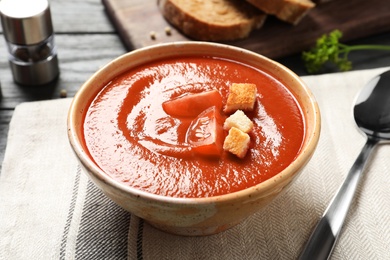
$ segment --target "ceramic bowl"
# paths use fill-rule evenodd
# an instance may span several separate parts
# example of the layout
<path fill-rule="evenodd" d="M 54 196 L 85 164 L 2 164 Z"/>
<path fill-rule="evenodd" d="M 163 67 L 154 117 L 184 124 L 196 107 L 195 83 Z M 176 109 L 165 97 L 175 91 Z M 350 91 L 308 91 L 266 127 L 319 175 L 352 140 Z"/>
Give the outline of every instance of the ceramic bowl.
<path fill-rule="evenodd" d="M 83 84 L 74 98 L 69 111 L 68 120 L 68 135 L 71 146 L 83 169 L 94 183 L 102 190 L 105 195 L 127 211 L 143 219 L 158 229 L 174 234 L 190 236 L 197 236 L 214 234 L 225 230 L 237 224 L 269 203 L 292 183 L 308 162 L 315 150 L 320 134 L 320 112 L 316 101 L 311 92 L 300 78 L 286 67 L 276 62 L 258 54 L 243 49 L 222 44 L 201 42 L 174 42 L 176 43 L 161 44 L 136 50 L 123 55 L 110 62 L 94 74 Z M 151 194 L 129 187 L 114 180 L 104 173 L 90 158 L 83 143 L 83 137 L 82 128 L 84 112 L 88 107 L 88 100 L 92 100 L 108 81 L 132 68 L 148 62 L 180 54 L 185 55 L 197 54 L 208 55 L 215 55 L 238 61 L 263 70 L 277 78 L 285 84 L 295 96 L 302 108 L 305 122 L 306 131 L 301 151 L 293 162 L 286 168 L 275 176 L 252 187 L 233 193 L 219 196 L 203 198 L 177 198 Z"/>

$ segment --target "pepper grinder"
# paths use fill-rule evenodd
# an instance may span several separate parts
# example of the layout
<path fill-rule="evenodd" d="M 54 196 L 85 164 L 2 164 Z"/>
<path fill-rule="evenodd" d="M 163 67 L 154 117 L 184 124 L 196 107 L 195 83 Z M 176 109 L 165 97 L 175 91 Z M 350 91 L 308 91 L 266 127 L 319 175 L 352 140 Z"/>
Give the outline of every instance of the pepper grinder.
<path fill-rule="evenodd" d="M 54 35 L 49 4 L 47 0 L 1 0 L 0 5 L 0 13 L 4 36 L 8 47 L 9 57 L 9 62 L 13 76 L 15 82 L 22 85 L 41 85 L 49 83 L 58 78 L 59 70 L 56 46 L 54 42 Z"/>

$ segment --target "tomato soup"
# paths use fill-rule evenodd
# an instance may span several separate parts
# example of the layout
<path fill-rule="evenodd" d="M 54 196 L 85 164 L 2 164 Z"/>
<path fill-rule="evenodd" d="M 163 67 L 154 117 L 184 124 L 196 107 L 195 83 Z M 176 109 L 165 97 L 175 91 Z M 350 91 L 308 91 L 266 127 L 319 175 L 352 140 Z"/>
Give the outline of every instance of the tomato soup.
<path fill-rule="evenodd" d="M 215 57 L 189 56 L 155 61 L 131 70 L 111 80 L 96 96 L 85 115 L 83 132 L 86 146 L 92 159 L 109 176 L 129 186 L 148 192 L 165 196 L 194 198 L 216 196 L 242 190 L 269 179 L 284 169 L 295 159 L 301 148 L 304 136 L 304 121 L 301 109 L 295 98 L 281 82 L 264 72 L 238 62 Z M 243 159 L 224 151 L 218 156 L 194 153 L 186 139 L 188 129 L 196 117 L 195 115 L 184 116 L 168 114 L 163 107 L 164 103 L 189 93 L 200 93 L 217 90 L 225 103 L 229 92 L 229 87 L 234 83 L 247 83 L 256 84 L 257 91 L 254 109 L 245 114 L 254 122 L 250 134 L 249 150 Z M 227 117 L 220 107 L 222 117 Z"/>

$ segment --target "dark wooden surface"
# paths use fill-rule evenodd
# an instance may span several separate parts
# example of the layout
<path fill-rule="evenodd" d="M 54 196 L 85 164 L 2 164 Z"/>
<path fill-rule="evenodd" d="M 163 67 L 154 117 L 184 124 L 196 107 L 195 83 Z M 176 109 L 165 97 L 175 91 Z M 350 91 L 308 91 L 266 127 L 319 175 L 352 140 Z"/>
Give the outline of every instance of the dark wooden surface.
<path fill-rule="evenodd" d="M 15 107 L 22 102 L 52 99 L 60 99 L 60 90 L 66 90 L 69 98 L 73 96 L 81 85 L 85 81 L 98 69 L 111 60 L 127 51 L 118 34 L 107 15 L 101 0 L 50 0 L 53 24 L 56 34 L 55 38 L 58 50 L 61 74 L 59 80 L 50 86 L 40 87 L 23 87 L 16 85 L 13 81 L 7 58 L 7 52 L 4 40 L 0 40 L 0 79 L 2 95 L 0 99 L 0 162 L 2 163 L 6 147 L 9 124 Z M 355 70 L 386 66 L 390 66 L 390 52 L 359 52 L 351 55 Z M 287 57 L 283 57 L 277 60 L 286 65 L 299 75 L 306 75 L 299 54 Z M 384 44 L 390 44 L 390 27 L 388 32 L 349 42 L 353 44 L 361 43 Z M 149 4 L 155 0 L 147 0 Z"/>
<path fill-rule="evenodd" d="M 226 43 L 253 51 L 274 59 L 301 52 L 313 45 L 318 37 L 335 29 L 340 29 L 343 33 L 343 39 L 348 41 L 388 31 L 390 26 L 390 5 L 389 0 L 352 0 L 346 1 L 336 0 L 318 5 L 313 9 L 295 26 L 281 21 L 272 17 L 268 16 L 263 26 L 258 30 L 253 31 L 249 37 L 243 40 L 227 42 Z M 142 47 L 157 43 L 192 40 L 172 27 L 172 35 L 166 35 L 164 28 L 170 25 L 161 14 L 155 1 L 133 0 L 102 0 L 121 37 L 129 49 Z M 156 38 L 152 40 L 149 36 L 150 31 L 155 31 Z M 148 22 L 144 22 L 145 17 L 149 18 Z"/>

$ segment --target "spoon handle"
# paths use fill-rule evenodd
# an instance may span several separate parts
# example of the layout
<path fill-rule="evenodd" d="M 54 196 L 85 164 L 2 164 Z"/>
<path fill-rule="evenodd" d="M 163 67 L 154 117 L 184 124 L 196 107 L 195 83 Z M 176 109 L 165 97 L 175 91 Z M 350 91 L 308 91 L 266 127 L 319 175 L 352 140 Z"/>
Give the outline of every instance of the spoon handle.
<path fill-rule="evenodd" d="M 315 228 L 308 241 L 299 259 L 302 260 L 310 260 L 314 259 L 319 260 L 324 259 L 328 259 L 333 249 L 339 235 L 356 190 L 363 173 L 364 167 L 369 157 L 374 146 L 378 143 L 377 139 L 369 137 L 363 148 L 349 172 L 345 180 L 334 197 Z"/>

